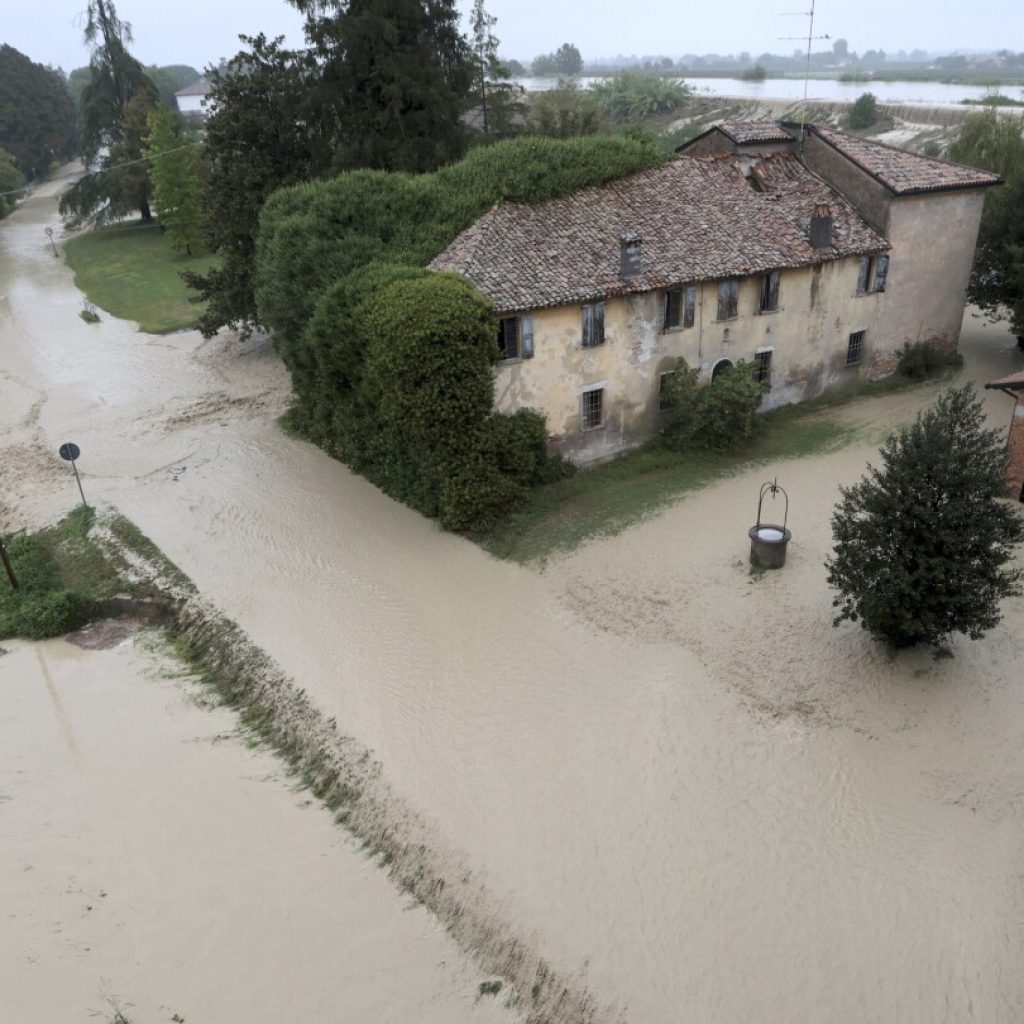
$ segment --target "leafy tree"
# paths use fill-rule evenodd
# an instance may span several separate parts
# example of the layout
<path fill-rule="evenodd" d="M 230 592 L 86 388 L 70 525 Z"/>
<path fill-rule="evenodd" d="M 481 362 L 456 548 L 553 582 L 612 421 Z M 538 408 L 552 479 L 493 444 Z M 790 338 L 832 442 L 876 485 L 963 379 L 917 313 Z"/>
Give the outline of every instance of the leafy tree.
<path fill-rule="evenodd" d="M 1 45 L 0 50 L 0 147 L 4 148 L 19 171 L 28 178 L 38 178 L 48 173 L 53 162 L 71 158 L 77 148 L 77 132 L 73 105 L 65 81 L 60 73 L 36 63 L 11 46 Z"/>
<path fill-rule="evenodd" d="M 563 139 L 576 136 L 597 134 L 601 127 L 600 109 L 597 96 L 590 90 L 581 90 L 573 80 L 561 80 L 557 88 L 536 93 L 530 100 L 530 119 L 533 129 L 541 135 Z"/>
<path fill-rule="evenodd" d="M 158 102 L 157 91 L 140 64 L 126 49 L 132 39 L 131 26 L 121 21 L 111 0 L 90 0 L 86 15 L 84 38 L 91 50 L 90 79 L 82 92 L 82 150 L 89 172 L 61 196 L 60 213 L 75 224 L 94 217 L 98 222 L 122 217 L 137 209 L 144 221 L 151 221 L 148 169 L 144 158 L 143 145 L 148 129 L 148 115 Z"/>
<path fill-rule="evenodd" d="M 582 56 L 576 46 L 570 43 L 563 43 L 554 54 L 555 69 L 558 74 L 564 76 L 577 76 L 582 72 L 583 66 Z"/>
<path fill-rule="evenodd" d="M 306 17 L 306 33 L 322 70 L 311 96 L 313 120 L 326 127 L 333 149 L 334 169 L 365 167 L 394 170 L 429 171 L 461 156 L 467 143 L 461 119 L 473 82 L 473 61 L 469 45 L 459 30 L 459 14 L 452 0 L 290 0 Z"/>
<path fill-rule="evenodd" d="M 762 63 L 756 63 L 751 67 L 743 71 L 740 76 L 743 81 L 762 82 L 767 79 L 767 69 Z"/>
<path fill-rule="evenodd" d="M 1005 187 L 987 190 L 969 287 L 969 298 L 993 317 L 1008 317 L 1020 345 L 1024 348 L 1024 123 L 1020 118 L 1003 116 L 994 110 L 968 114 L 948 151 L 948 158 L 995 172 L 1006 180 Z"/>
<path fill-rule="evenodd" d="M 90 79 L 82 94 L 82 147 L 87 164 L 92 164 L 102 149 L 110 147 L 121 140 L 127 107 L 137 95 L 146 94 L 153 106 L 158 96 L 157 89 L 145 73 L 141 64 L 127 51 L 127 44 L 133 40 L 131 24 L 121 21 L 111 0 L 89 0 L 84 31 L 85 42 L 90 49 Z"/>
<path fill-rule="evenodd" d="M 199 72 L 190 66 L 181 65 L 158 66 L 154 65 L 145 67 L 145 73 L 157 89 L 161 103 L 173 111 L 177 112 L 177 105 L 175 95 L 178 91 L 190 85 L 201 77 Z"/>
<path fill-rule="evenodd" d="M 496 19 L 486 11 L 483 0 L 474 0 L 471 16 L 472 43 L 475 66 L 474 73 L 474 92 L 479 101 L 483 135 L 501 137 L 511 134 L 524 117 L 524 107 L 521 98 L 523 90 L 511 82 L 511 72 L 498 56 L 499 40 L 492 34 Z"/>
<path fill-rule="evenodd" d="M 204 239 L 209 250 L 220 253 L 221 263 L 203 276 L 186 271 L 185 278 L 208 305 L 198 324 L 204 336 L 210 337 L 225 325 L 240 326 L 244 333 L 259 323 L 253 289 L 253 264 L 260 211 L 267 196 L 278 188 L 307 180 L 313 175 L 313 150 L 317 139 L 306 115 L 310 66 L 304 54 L 284 49 L 281 38 L 270 41 L 261 35 L 241 38 L 246 47 L 221 69 L 209 72 L 212 89 L 209 115 L 205 128 L 206 177 L 201 197 L 204 211 Z"/>
<path fill-rule="evenodd" d="M 653 116 L 670 112 L 684 105 L 691 94 L 689 87 L 681 80 L 656 73 L 630 70 L 624 70 L 591 86 L 590 92 L 596 100 L 601 113 L 611 121 L 619 125 L 625 125 L 642 121 Z"/>
<path fill-rule="evenodd" d="M 840 38 L 833 41 L 832 48 L 833 53 L 836 57 L 843 58 L 847 57 L 849 55 L 848 42 L 845 38 Z"/>
<path fill-rule="evenodd" d="M 191 256 L 200 249 L 202 242 L 202 215 L 198 168 L 199 146 L 187 146 L 178 125 L 178 118 L 165 106 L 149 113 L 145 151 L 150 160 L 150 175 L 155 213 L 172 246 L 177 252 Z"/>
<path fill-rule="evenodd" d="M 909 427 L 890 435 L 881 450 L 882 468 L 869 467 L 868 476 L 846 489 L 831 518 L 836 550 L 826 564 L 829 582 L 838 592 L 833 603 L 840 610 L 834 622 L 857 621 L 877 638 L 897 648 L 921 644 L 942 644 L 955 632 L 977 639 L 1000 621 L 999 600 L 1019 593 L 1020 570 L 1009 568 L 1014 546 L 1024 539 L 1024 523 L 1015 507 L 1002 499 L 1004 455 L 999 431 L 984 428 L 984 412 L 970 385 L 947 391 Z"/>
<path fill-rule="evenodd" d="M 4 150 L 0 148 L 0 218 L 4 217 L 12 211 L 18 198 L 17 194 L 24 184 L 25 178 L 14 164 L 9 154 Z"/>
<path fill-rule="evenodd" d="M 877 102 L 875 96 L 869 92 L 860 95 L 852 106 L 847 118 L 848 127 L 855 130 L 865 129 L 873 125 L 878 118 Z"/>

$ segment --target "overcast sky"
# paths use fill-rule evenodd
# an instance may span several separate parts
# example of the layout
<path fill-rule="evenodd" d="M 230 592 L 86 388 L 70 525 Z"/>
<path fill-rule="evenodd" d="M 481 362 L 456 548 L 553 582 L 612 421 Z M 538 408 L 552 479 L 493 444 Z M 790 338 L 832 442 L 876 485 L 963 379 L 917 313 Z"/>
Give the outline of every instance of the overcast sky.
<path fill-rule="evenodd" d="M 646 0 L 600 4 L 585 0 L 488 0 L 487 7 L 498 19 L 496 30 L 505 56 L 527 59 L 567 41 L 577 44 L 586 59 L 623 55 L 761 52 L 787 53 L 800 44 L 778 38 L 806 34 L 806 19 L 783 14 L 808 8 L 810 0 L 720 0 L 710 3 Z M 898 0 L 818 0 L 815 32 L 848 39 L 851 50 L 908 50 L 999 49 L 1024 50 L 1024 4 L 1019 0 L 977 0 L 957 3 Z M 285 35 L 290 45 L 302 44 L 301 20 L 296 11 L 283 0 L 115 0 L 118 13 L 135 27 L 135 55 L 146 64 L 187 64 L 199 68 L 238 51 L 237 34 Z M 39 62 L 62 66 L 67 71 L 88 61 L 81 43 L 81 17 L 87 0 L 1 0 L 0 39 Z M 460 9 L 468 10 L 472 0 L 459 0 Z"/>

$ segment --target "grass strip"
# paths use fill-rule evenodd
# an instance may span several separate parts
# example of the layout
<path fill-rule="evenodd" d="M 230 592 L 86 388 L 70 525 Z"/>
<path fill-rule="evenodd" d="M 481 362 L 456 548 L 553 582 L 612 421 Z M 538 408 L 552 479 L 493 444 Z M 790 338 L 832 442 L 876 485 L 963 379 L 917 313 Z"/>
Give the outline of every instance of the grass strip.
<path fill-rule="evenodd" d="M 209 255 L 187 258 L 175 253 L 158 225 L 133 222 L 101 228 L 69 239 L 65 245 L 66 261 L 74 272 L 76 284 L 90 302 L 114 316 L 138 322 L 140 331 L 157 335 L 194 327 L 204 305 L 191 302 L 192 293 L 179 275 L 185 269 L 204 274 L 217 260 Z"/>

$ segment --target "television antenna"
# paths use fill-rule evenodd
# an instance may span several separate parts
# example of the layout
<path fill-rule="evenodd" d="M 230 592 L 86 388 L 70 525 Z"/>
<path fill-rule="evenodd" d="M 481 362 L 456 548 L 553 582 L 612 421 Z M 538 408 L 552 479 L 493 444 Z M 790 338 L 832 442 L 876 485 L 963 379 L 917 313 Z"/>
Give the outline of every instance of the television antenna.
<path fill-rule="evenodd" d="M 815 0 L 811 0 L 810 11 L 785 12 L 780 16 L 789 16 L 806 17 L 808 21 L 808 31 L 807 36 L 791 37 L 780 37 L 780 41 L 806 41 L 807 46 L 806 55 L 805 83 L 799 137 L 799 142 L 803 143 L 803 138 L 807 107 L 808 91 L 813 41 L 831 39 L 828 34 L 814 36 Z"/>

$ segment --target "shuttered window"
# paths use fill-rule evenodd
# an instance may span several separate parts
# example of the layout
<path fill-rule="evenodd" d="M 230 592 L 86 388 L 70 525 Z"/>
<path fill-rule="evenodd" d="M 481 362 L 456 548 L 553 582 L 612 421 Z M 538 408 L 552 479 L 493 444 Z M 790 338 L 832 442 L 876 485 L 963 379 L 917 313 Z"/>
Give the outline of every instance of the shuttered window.
<path fill-rule="evenodd" d="M 531 314 L 525 314 L 521 316 L 501 318 L 498 323 L 498 343 L 501 359 L 506 361 L 511 360 L 533 358 L 533 320 Z"/>
<path fill-rule="evenodd" d="M 604 301 L 582 305 L 582 347 L 595 347 L 605 344 L 604 321 Z"/>
<path fill-rule="evenodd" d="M 760 312 L 764 313 L 776 311 L 778 307 L 780 279 L 781 275 L 779 271 L 773 271 L 761 277 Z"/>
<path fill-rule="evenodd" d="M 720 281 L 718 297 L 718 314 L 717 319 L 721 321 L 736 318 L 738 314 L 738 305 L 739 283 L 737 278 Z"/>

